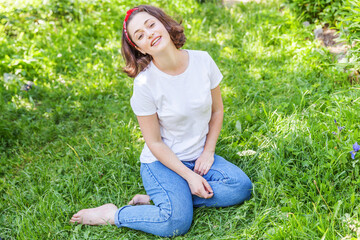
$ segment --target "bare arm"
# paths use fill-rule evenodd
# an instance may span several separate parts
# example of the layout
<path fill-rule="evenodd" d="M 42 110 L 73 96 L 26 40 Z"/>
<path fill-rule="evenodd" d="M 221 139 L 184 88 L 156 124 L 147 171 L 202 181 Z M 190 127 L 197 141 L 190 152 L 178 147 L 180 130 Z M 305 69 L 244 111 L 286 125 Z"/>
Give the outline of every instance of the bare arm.
<path fill-rule="evenodd" d="M 160 131 L 159 121 L 157 116 L 158 115 L 154 114 L 149 116 L 138 116 L 137 118 L 144 138 L 146 143 L 150 150 L 157 159 L 164 165 L 178 174 L 182 177 L 188 182 L 191 192 L 196 195 L 203 198 L 211 198 L 213 195 L 211 187 L 205 179 L 188 168 L 181 162 L 170 148 L 162 141 Z"/>
<path fill-rule="evenodd" d="M 223 103 L 222 101 L 220 88 L 218 85 L 217 87 L 211 90 L 212 100 L 212 113 L 211 118 L 209 124 L 209 133 L 208 133 L 204 151 L 209 151 L 213 153 L 215 152 L 215 147 L 222 127 L 223 119 Z"/>
<path fill-rule="evenodd" d="M 209 130 L 206 141 L 203 153 L 201 155 L 196 162 L 194 170 L 197 174 L 203 175 L 207 173 L 211 167 L 214 161 L 214 156 L 216 144 L 218 138 L 222 127 L 223 119 L 223 103 L 222 101 L 220 87 L 218 86 L 211 90 L 212 102 L 212 113 L 211 118 L 209 124 Z"/>

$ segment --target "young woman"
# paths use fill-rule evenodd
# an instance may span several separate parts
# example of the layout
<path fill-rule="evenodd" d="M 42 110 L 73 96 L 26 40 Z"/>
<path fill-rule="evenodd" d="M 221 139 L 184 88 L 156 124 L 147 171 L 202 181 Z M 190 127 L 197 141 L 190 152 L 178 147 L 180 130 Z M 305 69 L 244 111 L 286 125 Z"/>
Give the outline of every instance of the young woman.
<path fill-rule="evenodd" d="M 192 222 L 193 208 L 202 206 L 215 207 L 225 207 L 241 203 L 250 198 L 252 183 L 245 173 L 236 166 L 215 154 L 215 147 L 221 129 L 223 118 L 223 105 L 219 85 L 223 76 L 208 52 L 180 49 L 186 41 L 182 26 L 164 13 L 161 9 L 151 6 L 142 5 L 128 11 L 123 24 L 122 53 L 126 63 L 125 72 L 131 77 L 135 78 L 131 106 L 137 117 L 145 142 L 140 158 L 143 184 L 148 195 L 136 195 L 129 204 L 118 209 L 114 204 L 108 204 L 95 208 L 82 210 L 71 217 L 71 222 L 93 225 L 108 224 L 135 229 L 165 237 L 181 235 L 188 231 Z M 149 204 L 151 199 L 155 205 Z"/>

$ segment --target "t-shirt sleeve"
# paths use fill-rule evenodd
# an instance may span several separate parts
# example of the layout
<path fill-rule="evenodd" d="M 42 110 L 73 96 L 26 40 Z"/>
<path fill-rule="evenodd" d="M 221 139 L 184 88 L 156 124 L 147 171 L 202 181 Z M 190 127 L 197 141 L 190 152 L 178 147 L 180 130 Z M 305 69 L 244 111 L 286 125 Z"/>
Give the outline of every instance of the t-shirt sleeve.
<path fill-rule="evenodd" d="M 135 79 L 134 84 L 133 90 L 133 94 L 130 100 L 130 103 L 134 113 L 138 116 L 146 116 L 150 115 L 155 114 L 157 109 L 152 96 L 150 90 L 146 84 L 140 82 Z"/>
<path fill-rule="evenodd" d="M 217 87 L 221 81 L 223 77 L 223 76 L 220 71 L 218 67 L 215 62 L 209 54 L 207 53 L 209 64 L 209 75 L 211 84 L 211 89 L 213 89 Z"/>

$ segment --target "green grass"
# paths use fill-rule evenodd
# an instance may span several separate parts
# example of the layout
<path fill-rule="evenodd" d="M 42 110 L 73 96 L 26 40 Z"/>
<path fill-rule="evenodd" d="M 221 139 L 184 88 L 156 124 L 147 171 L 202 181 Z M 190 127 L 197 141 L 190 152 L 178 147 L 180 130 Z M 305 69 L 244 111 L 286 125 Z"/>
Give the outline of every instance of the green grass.
<path fill-rule="evenodd" d="M 195 210 L 193 224 L 189 232 L 179 239 L 341 239 L 347 236 L 357 237 L 355 230 L 351 228 L 351 222 L 359 219 L 359 155 L 353 160 L 349 157 L 353 142 L 360 141 L 360 85 L 351 85 L 344 70 L 335 64 L 330 53 L 312 40 L 312 26 L 305 29 L 282 1 L 261 4 L 251 3 L 224 8 L 214 3 L 200 4 L 196 1 L 157 1 L 152 4 L 162 7 L 171 15 L 183 22 L 188 40 L 184 48 L 206 50 L 213 56 L 224 76 L 221 87 L 225 106 L 224 126 L 217 146 L 217 153 L 239 166 L 249 175 L 254 184 L 253 198 L 241 205 L 222 209 L 200 208 Z M 134 230 L 109 226 L 92 227 L 68 224 L 70 217 L 78 210 L 112 202 L 119 206 L 124 205 L 135 193 L 144 193 L 139 172 L 139 157 L 143 144 L 140 131 L 129 103 L 133 81 L 121 72 L 123 61 L 120 54 L 120 33 L 125 10 L 131 7 L 127 1 L 118 0 L 98 1 L 54 1 L 43 4 L 34 0 L 34 5 L 21 1 L 17 5 L 0 2 L 0 238 L 5 239 L 157 239 L 157 237 Z M 34 82 L 36 87 L 27 92 L 19 90 L 29 80 Z M 331 133 L 337 130 L 334 118 L 345 128 L 339 137 Z M 251 149 L 257 152 L 254 156 L 241 157 L 236 153 Z M 148 1 L 133 1 L 134 5 Z"/>

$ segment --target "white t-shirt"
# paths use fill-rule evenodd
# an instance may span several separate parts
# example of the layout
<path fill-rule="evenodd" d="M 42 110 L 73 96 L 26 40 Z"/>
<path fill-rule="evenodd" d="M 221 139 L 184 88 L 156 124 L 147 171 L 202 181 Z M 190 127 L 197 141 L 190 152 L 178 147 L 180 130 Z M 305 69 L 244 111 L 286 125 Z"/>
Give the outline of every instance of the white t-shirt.
<path fill-rule="evenodd" d="M 211 90 L 218 86 L 222 79 L 222 74 L 213 60 L 207 52 L 191 50 L 187 50 L 189 57 L 189 61 L 187 69 L 181 74 L 174 76 L 165 73 L 160 70 L 151 62 L 147 68 L 137 75 L 134 81 L 133 94 L 130 101 L 132 109 L 137 116 L 145 116 L 157 113 L 159 120 L 161 137 L 163 141 L 176 155 L 182 161 L 189 161 L 196 160 L 203 151 L 207 134 L 209 130 L 209 122 L 211 117 L 212 103 Z M 150 163 L 157 160 L 146 144 L 145 144 L 139 160 L 144 163 Z"/>

